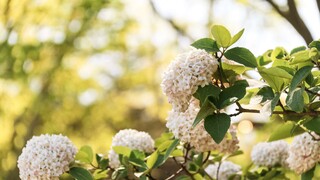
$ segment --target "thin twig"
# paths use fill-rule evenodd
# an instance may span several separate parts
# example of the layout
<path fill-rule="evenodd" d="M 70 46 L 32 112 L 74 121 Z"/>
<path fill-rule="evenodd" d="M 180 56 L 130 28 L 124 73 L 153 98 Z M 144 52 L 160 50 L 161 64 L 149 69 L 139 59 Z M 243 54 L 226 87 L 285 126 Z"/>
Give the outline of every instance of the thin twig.
<path fill-rule="evenodd" d="M 305 92 L 306 91 L 309 93 L 320 97 L 320 94 L 316 92 L 314 92 L 311 90 L 307 88 L 305 88 Z"/>
<path fill-rule="evenodd" d="M 219 180 L 219 173 L 222 162 L 219 162 L 216 175 L 216 179 Z"/>
<path fill-rule="evenodd" d="M 209 151 L 206 157 L 202 163 L 203 164 L 207 162 L 210 156 L 211 152 L 212 151 Z"/>
<path fill-rule="evenodd" d="M 320 116 L 320 111 L 316 111 L 304 112 L 299 113 L 294 111 L 287 110 L 285 111 L 273 111 L 272 114 L 281 114 L 298 115 L 302 115 L 300 116 L 304 115 L 315 116 Z M 242 107 L 239 102 L 236 102 L 236 105 L 239 107 L 236 109 L 238 112 L 233 114 L 229 114 L 229 116 L 236 116 L 241 114 L 242 113 L 260 113 L 260 110 L 254 109 L 247 109 Z"/>

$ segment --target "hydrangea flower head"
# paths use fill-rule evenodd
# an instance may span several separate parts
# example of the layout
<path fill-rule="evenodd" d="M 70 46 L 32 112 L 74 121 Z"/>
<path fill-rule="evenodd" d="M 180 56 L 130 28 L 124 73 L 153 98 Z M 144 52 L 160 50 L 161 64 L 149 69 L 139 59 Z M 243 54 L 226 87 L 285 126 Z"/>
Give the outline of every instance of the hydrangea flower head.
<path fill-rule="evenodd" d="M 290 169 L 294 170 L 296 173 L 301 174 L 311 169 L 319 162 L 320 162 L 320 146 L 319 141 L 317 141 L 313 140 L 311 135 L 307 133 L 303 133 L 303 134 L 296 136 L 293 140 L 289 148 L 289 156 L 287 160 Z M 320 138 L 320 136 L 319 136 L 314 133 L 311 134 L 316 138 Z"/>
<path fill-rule="evenodd" d="M 223 161 L 220 166 L 219 171 L 219 177 L 218 175 L 219 180 L 228 180 L 230 177 L 231 176 L 241 171 L 241 167 L 240 166 L 229 161 Z M 217 173 L 219 165 L 220 164 L 209 164 L 205 169 L 205 170 L 211 177 L 215 179 L 217 177 Z"/>
<path fill-rule="evenodd" d="M 287 160 L 288 154 L 288 150 L 289 146 L 288 143 L 282 140 L 277 141 L 269 142 L 264 142 L 256 144 L 253 148 L 251 154 L 251 158 L 254 164 L 258 166 L 261 166 L 272 167 L 278 164 L 287 167 L 286 158 Z"/>
<path fill-rule="evenodd" d="M 46 135 L 35 136 L 27 142 L 26 147 L 23 148 L 22 153 L 19 157 L 17 162 L 20 173 L 19 175 L 22 180 L 44 180 L 59 179 L 60 175 L 69 170 L 69 164 L 74 161 L 75 154 L 77 153 L 77 149 L 73 144 L 67 137 L 60 135 L 52 135 L 44 134 Z"/>
<path fill-rule="evenodd" d="M 205 51 L 198 49 L 192 49 L 191 51 L 180 55 L 169 65 L 168 69 L 164 72 L 163 76 L 163 80 L 161 84 L 162 89 L 164 93 L 168 98 L 169 103 L 172 104 L 174 110 L 178 111 L 183 112 L 188 108 L 189 103 L 192 96 L 197 90 L 199 86 L 204 86 L 209 84 L 212 80 L 212 76 L 217 69 L 218 61 Z"/>
<path fill-rule="evenodd" d="M 125 130 L 121 130 L 113 137 L 112 141 L 111 150 L 110 150 L 108 155 L 109 159 L 109 165 L 113 168 L 118 168 L 120 165 L 119 157 L 117 153 L 112 149 L 112 147 L 117 146 L 124 146 L 129 148 L 133 150 L 137 150 L 145 152 L 150 153 L 154 150 L 154 141 L 150 135 L 148 133 L 139 131 L 132 129 L 123 129 Z"/>

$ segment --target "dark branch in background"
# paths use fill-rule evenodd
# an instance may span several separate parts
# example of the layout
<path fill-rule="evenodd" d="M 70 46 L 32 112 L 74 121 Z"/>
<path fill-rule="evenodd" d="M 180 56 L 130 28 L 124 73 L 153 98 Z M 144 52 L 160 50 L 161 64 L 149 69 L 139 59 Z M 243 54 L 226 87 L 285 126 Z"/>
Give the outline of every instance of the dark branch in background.
<path fill-rule="evenodd" d="M 304 22 L 301 18 L 297 10 L 296 4 L 295 4 L 294 0 L 287 0 L 288 11 L 284 11 L 272 0 L 266 0 L 275 10 L 276 12 L 288 21 L 303 38 L 306 43 L 308 44 L 313 41 L 312 35 Z M 319 6 L 320 0 L 317 0 L 318 7 L 319 9 Z"/>
<path fill-rule="evenodd" d="M 186 37 L 190 39 L 190 40 L 194 40 L 193 39 L 183 28 L 178 26 L 173 20 L 162 16 L 159 12 L 155 6 L 154 2 L 152 1 L 154 0 L 149 0 L 150 4 L 152 8 L 152 9 L 157 16 L 162 19 L 168 22 L 172 27 L 173 28 L 181 35 Z"/>
<path fill-rule="evenodd" d="M 316 0 L 317 5 L 319 13 L 320 13 L 320 0 Z"/>

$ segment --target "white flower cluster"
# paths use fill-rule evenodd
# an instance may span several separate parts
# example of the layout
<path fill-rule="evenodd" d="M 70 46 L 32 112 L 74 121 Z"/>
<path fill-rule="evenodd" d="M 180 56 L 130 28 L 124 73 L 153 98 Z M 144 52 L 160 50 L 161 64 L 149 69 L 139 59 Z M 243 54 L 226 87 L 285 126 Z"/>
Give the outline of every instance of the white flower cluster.
<path fill-rule="evenodd" d="M 150 153 L 154 150 L 154 141 L 150 135 L 148 133 L 139 131 L 132 129 L 123 129 L 125 130 L 121 130 L 113 137 L 112 142 L 111 149 L 108 156 L 109 158 L 109 165 L 113 168 L 118 168 L 120 165 L 119 157 L 117 153 L 112 149 L 112 147 L 117 146 L 124 146 L 129 148 L 133 150 L 137 150 L 145 152 Z"/>
<path fill-rule="evenodd" d="M 280 141 L 266 142 L 258 143 L 258 144 L 254 146 L 252 151 L 251 154 L 251 158 L 254 164 L 258 166 L 261 166 L 272 167 L 278 164 L 287 167 L 286 159 L 288 158 L 288 150 L 289 146 L 288 143 L 282 140 L 278 140 Z"/>
<path fill-rule="evenodd" d="M 289 149 L 289 158 L 287 159 L 290 169 L 294 170 L 296 173 L 301 174 L 309 170 L 315 166 L 319 161 L 320 163 L 320 146 L 319 141 L 317 141 L 313 140 L 311 135 L 307 133 L 304 133 L 300 135 L 295 137 Z M 319 136 L 314 133 L 312 135 L 317 138 L 320 138 L 320 136 Z"/>
<path fill-rule="evenodd" d="M 74 161 L 74 157 L 77 152 L 76 148 L 73 144 L 67 137 L 60 135 L 50 135 L 46 134 L 46 135 L 35 136 L 27 142 L 26 147 L 23 148 L 22 153 L 19 157 L 17 162 L 20 173 L 19 175 L 22 180 L 46 180 L 59 179 L 60 175 L 69 170 L 69 164 Z"/>
<path fill-rule="evenodd" d="M 229 161 L 223 161 L 220 166 L 219 171 L 219 172 L 218 176 L 219 180 L 228 180 L 230 177 L 231 176 L 241 171 L 241 167 L 240 166 Z M 217 177 L 217 173 L 219 164 L 209 164 L 205 169 L 205 170 L 211 177 L 215 179 Z"/>
<path fill-rule="evenodd" d="M 236 130 L 232 125 L 230 128 L 224 139 L 217 145 L 212 138 L 207 132 L 204 127 L 204 121 L 200 122 L 195 128 L 192 128 L 193 121 L 194 121 L 199 110 L 199 101 L 193 98 L 188 108 L 185 112 L 179 112 L 172 110 L 169 114 L 166 125 L 176 138 L 180 139 L 183 142 L 190 143 L 194 147 L 196 151 L 201 152 L 216 150 L 223 153 L 230 153 L 234 152 L 239 149 L 238 144 L 239 142 L 236 135 Z"/>
<path fill-rule="evenodd" d="M 212 76 L 217 69 L 218 61 L 205 51 L 198 49 L 194 49 L 189 52 L 179 55 L 169 66 L 163 76 L 163 80 L 161 84 L 162 89 L 165 94 L 168 98 L 169 103 L 171 103 L 174 110 L 180 112 L 184 112 L 188 107 L 190 100 L 192 96 L 197 90 L 199 86 L 204 86 L 209 84 L 212 80 Z"/>

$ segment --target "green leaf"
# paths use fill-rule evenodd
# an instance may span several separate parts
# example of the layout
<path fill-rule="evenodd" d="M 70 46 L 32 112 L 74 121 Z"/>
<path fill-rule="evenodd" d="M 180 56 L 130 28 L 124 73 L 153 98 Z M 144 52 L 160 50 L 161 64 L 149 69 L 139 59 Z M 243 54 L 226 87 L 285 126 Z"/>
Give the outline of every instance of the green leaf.
<path fill-rule="evenodd" d="M 222 47 L 227 48 L 229 45 L 231 41 L 231 35 L 229 31 L 223 26 L 219 25 L 214 25 L 213 27 L 212 25 L 211 32 L 212 36 L 213 36 L 219 46 L 220 45 Z"/>
<path fill-rule="evenodd" d="M 162 133 L 160 137 L 155 140 L 155 146 L 158 147 L 163 143 L 167 141 L 168 140 L 173 139 L 174 137 L 173 133 L 169 132 L 164 132 L 166 133 Z"/>
<path fill-rule="evenodd" d="M 217 110 L 216 106 L 211 102 L 209 98 L 206 98 L 206 99 L 199 111 L 193 123 L 192 127 L 195 127 L 200 121 L 204 119 L 208 116 L 214 113 L 215 110 Z"/>
<path fill-rule="evenodd" d="M 312 41 L 309 45 L 310 48 L 315 47 L 319 52 L 320 50 L 320 40 L 316 40 L 318 41 Z"/>
<path fill-rule="evenodd" d="M 236 81 L 234 85 L 230 87 L 223 89 L 224 90 L 220 93 L 219 98 L 217 105 L 219 109 L 223 108 L 233 103 L 238 101 L 244 97 L 246 93 L 246 87 L 248 87 L 249 86 L 246 80 L 239 80 L 241 81 Z"/>
<path fill-rule="evenodd" d="M 240 30 L 237 34 L 233 36 L 229 45 L 230 46 L 239 40 L 242 35 L 244 31 L 244 29 Z"/>
<path fill-rule="evenodd" d="M 309 108 L 313 110 L 318 110 L 316 109 L 320 108 L 320 101 L 316 101 L 314 102 L 313 102 L 309 104 Z"/>
<path fill-rule="evenodd" d="M 81 162 L 88 163 L 92 163 L 93 159 L 93 151 L 91 147 L 86 145 L 87 146 L 82 146 L 79 151 L 76 155 L 75 159 L 80 161 Z"/>
<path fill-rule="evenodd" d="M 269 86 L 278 92 L 281 92 L 290 81 L 292 77 L 288 72 L 278 67 L 272 67 L 267 69 L 262 67 L 259 67 L 258 70 L 263 79 L 269 84 Z"/>
<path fill-rule="evenodd" d="M 304 46 L 299 46 L 301 47 L 297 47 L 291 50 L 290 55 L 291 55 L 297 52 L 301 51 L 306 50 L 306 47 Z"/>
<path fill-rule="evenodd" d="M 234 61 L 244 65 L 248 67 L 254 68 L 257 67 L 257 64 L 255 56 L 247 49 L 242 47 L 237 47 L 230 49 L 226 51 L 224 55 L 226 58 Z"/>
<path fill-rule="evenodd" d="M 197 165 L 193 162 L 192 162 L 188 164 L 188 171 L 191 173 L 195 173 L 199 171 L 199 166 Z"/>
<path fill-rule="evenodd" d="M 271 59 L 274 61 L 279 60 L 283 58 L 287 55 L 287 53 L 285 49 L 281 47 L 277 47 L 272 51 L 271 55 Z"/>
<path fill-rule="evenodd" d="M 269 142 L 278 140 L 283 139 L 297 135 L 303 133 L 304 131 L 301 127 L 297 125 L 294 122 L 290 121 L 289 121 L 284 124 L 280 125 L 279 127 L 275 129 L 269 138 Z"/>
<path fill-rule="evenodd" d="M 125 156 L 129 157 L 131 153 L 131 149 L 127 147 L 123 146 L 113 146 L 112 148 L 117 154 L 121 154 Z"/>
<path fill-rule="evenodd" d="M 245 66 L 241 65 L 230 64 L 226 63 L 222 63 L 223 70 L 231 70 L 235 72 L 237 74 L 243 74 L 247 69 Z"/>
<path fill-rule="evenodd" d="M 217 144 L 219 144 L 223 139 L 230 126 L 230 121 L 231 121 L 230 117 L 227 114 L 223 113 L 219 113 L 221 114 L 216 114 L 208 116 L 205 120 L 204 125 L 204 126 L 206 130 Z"/>
<path fill-rule="evenodd" d="M 314 175 L 315 167 L 317 166 L 314 166 L 314 167 L 306 172 L 304 172 L 301 176 L 301 180 L 312 180 L 312 179 Z"/>
<path fill-rule="evenodd" d="M 102 170 L 98 169 L 94 171 L 93 176 L 95 180 L 102 179 L 106 179 L 108 177 L 108 173 L 107 175 L 108 171 L 106 170 Z"/>
<path fill-rule="evenodd" d="M 311 66 L 306 66 L 304 67 L 303 67 L 296 72 L 292 79 L 291 83 L 289 87 L 289 93 L 297 87 L 310 73 L 313 67 Z"/>
<path fill-rule="evenodd" d="M 175 139 L 167 150 L 164 156 L 164 162 L 162 163 L 164 163 L 175 149 L 178 144 L 180 143 L 179 139 Z"/>
<path fill-rule="evenodd" d="M 302 88 L 296 88 L 296 89 L 288 93 L 288 95 L 286 99 L 286 103 L 288 107 L 292 110 L 296 112 L 302 112 L 304 108 L 304 100 L 303 95 L 304 89 Z"/>
<path fill-rule="evenodd" d="M 134 165 L 144 169 L 146 170 L 147 168 L 147 166 L 144 161 L 145 156 L 144 152 L 142 152 L 138 150 L 132 150 L 129 157 L 129 162 Z"/>
<path fill-rule="evenodd" d="M 259 95 L 263 97 L 261 102 L 259 103 L 262 103 L 268 100 L 272 100 L 274 97 L 274 93 L 271 87 L 267 86 L 262 87 L 258 92 L 257 95 Z"/>
<path fill-rule="evenodd" d="M 306 50 L 300 51 L 293 54 L 290 56 L 293 58 L 291 62 L 291 64 L 295 64 L 305 62 L 310 60 L 309 54 L 309 50 L 308 49 Z"/>
<path fill-rule="evenodd" d="M 79 167 L 72 167 L 69 172 L 69 174 L 73 177 L 78 180 L 93 180 L 93 178 L 90 172 L 87 170 L 83 168 Z"/>
<path fill-rule="evenodd" d="M 184 154 L 182 150 L 180 149 L 176 149 L 170 154 L 174 157 L 182 157 Z"/>
<path fill-rule="evenodd" d="M 208 52 L 219 52 L 219 49 L 217 45 L 216 41 L 210 38 L 201 38 L 203 39 L 199 39 L 190 45 L 198 49 L 203 49 Z"/>
<path fill-rule="evenodd" d="M 207 85 L 203 87 L 199 86 L 196 92 L 193 96 L 199 100 L 200 100 L 200 105 L 202 105 L 205 101 L 207 97 L 211 96 L 217 98 L 219 95 L 221 90 L 220 89 L 220 88 L 215 86 L 211 84 Z"/>
<path fill-rule="evenodd" d="M 320 133 L 320 117 L 316 117 L 312 119 L 303 125 L 306 127 L 306 128 L 317 133 Z"/>
<path fill-rule="evenodd" d="M 198 166 L 202 166 L 203 164 L 203 152 L 201 153 L 199 153 L 197 157 L 194 159 L 194 163 Z"/>
<path fill-rule="evenodd" d="M 271 56 L 272 50 L 270 50 L 266 51 L 262 56 L 257 57 L 257 60 L 258 66 L 264 66 L 272 62 L 272 60 Z"/>
<path fill-rule="evenodd" d="M 163 152 L 168 149 L 174 140 L 168 140 L 164 142 L 157 148 L 159 149 L 157 149 L 160 153 Z"/>
<path fill-rule="evenodd" d="M 157 160 L 159 156 L 159 152 L 157 151 L 156 151 L 152 153 L 147 160 L 146 164 L 147 164 L 148 169 L 152 169 L 157 161 Z"/>
<path fill-rule="evenodd" d="M 271 101 L 271 113 L 272 113 L 279 101 L 280 97 L 281 94 L 277 92 L 276 94 L 275 92 L 275 96 Z"/>
<path fill-rule="evenodd" d="M 108 159 L 104 159 L 102 154 L 96 154 L 96 160 L 98 164 L 98 167 L 101 169 L 106 169 L 109 163 L 109 160 Z"/>

